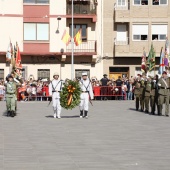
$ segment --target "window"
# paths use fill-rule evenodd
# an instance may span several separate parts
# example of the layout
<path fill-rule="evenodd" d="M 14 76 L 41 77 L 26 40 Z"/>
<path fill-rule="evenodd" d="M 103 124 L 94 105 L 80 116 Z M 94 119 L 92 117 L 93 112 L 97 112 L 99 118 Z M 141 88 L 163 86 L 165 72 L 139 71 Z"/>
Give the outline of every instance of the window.
<path fill-rule="evenodd" d="M 88 77 L 90 78 L 90 70 L 83 70 L 85 69 L 80 70 L 76 69 L 75 72 L 75 78 L 77 79 L 81 79 L 82 75 L 83 72 L 87 72 Z"/>
<path fill-rule="evenodd" d="M 167 32 L 167 25 L 152 25 L 152 40 L 166 40 Z"/>
<path fill-rule="evenodd" d="M 38 79 L 46 79 L 50 80 L 50 69 L 38 69 Z"/>
<path fill-rule="evenodd" d="M 0 69 L 0 80 L 4 80 L 4 69 Z"/>
<path fill-rule="evenodd" d="M 153 5 L 168 5 L 168 0 L 153 0 Z"/>
<path fill-rule="evenodd" d="M 74 26 L 73 35 L 74 37 L 79 30 L 80 29 L 82 29 L 82 41 L 87 41 L 87 25 L 85 24 L 74 24 L 73 28 Z M 69 27 L 70 35 L 71 37 L 72 34 L 72 27 L 71 23 Z"/>
<path fill-rule="evenodd" d="M 148 5 L 148 0 L 134 0 L 134 5 Z"/>
<path fill-rule="evenodd" d="M 117 0 L 117 6 L 125 6 L 126 5 L 126 1 L 124 0 Z"/>
<path fill-rule="evenodd" d="M 132 37 L 134 41 L 143 41 L 148 39 L 148 25 L 132 25 L 132 33 L 133 37 Z"/>
<path fill-rule="evenodd" d="M 49 4 L 49 0 L 23 0 L 23 3 L 30 3 L 39 4 L 37 3 L 44 4 Z"/>
<path fill-rule="evenodd" d="M 35 41 L 38 40 L 40 41 L 45 40 L 45 41 L 49 40 L 49 24 L 45 23 L 24 23 L 24 40 L 31 40 Z"/>

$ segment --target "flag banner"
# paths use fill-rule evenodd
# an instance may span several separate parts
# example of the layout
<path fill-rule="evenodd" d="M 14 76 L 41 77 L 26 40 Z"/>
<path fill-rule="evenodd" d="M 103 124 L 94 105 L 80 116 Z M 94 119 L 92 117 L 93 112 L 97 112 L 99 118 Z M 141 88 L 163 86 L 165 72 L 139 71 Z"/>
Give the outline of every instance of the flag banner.
<path fill-rule="evenodd" d="M 167 37 L 165 44 L 165 52 L 164 61 L 165 67 L 169 67 L 169 42 Z"/>
<path fill-rule="evenodd" d="M 164 59 L 163 46 L 161 49 L 160 56 L 160 60 L 159 69 L 158 73 L 162 75 L 163 71 L 165 71 Z"/>
<path fill-rule="evenodd" d="M 146 65 L 146 52 L 144 50 L 143 53 L 141 65 L 141 71 L 142 73 L 146 73 L 147 72 Z"/>
<path fill-rule="evenodd" d="M 66 45 L 67 47 L 69 43 L 70 43 L 71 39 L 71 37 L 67 31 L 65 30 L 63 34 L 61 39 Z"/>
<path fill-rule="evenodd" d="M 13 49 L 11 41 L 10 42 L 7 49 L 6 56 L 6 61 L 7 63 L 11 63 L 11 58 L 13 54 Z"/>
<path fill-rule="evenodd" d="M 152 43 L 151 45 L 151 49 L 150 49 L 147 61 L 148 69 L 150 73 L 154 68 L 155 66 L 155 58 L 156 54 Z"/>
<path fill-rule="evenodd" d="M 15 62 L 16 60 L 15 67 L 15 68 L 20 69 L 22 69 L 21 58 L 20 49 L 19 51 L 19 46 L 17 45 L 16 59 Z"/>
<path fill-rule="evenodd" d="M 81 44 L 82 42 L 82 29 L 80 29 L 77 33 L 74 38 L 75 45 L 77 46 Z"/>

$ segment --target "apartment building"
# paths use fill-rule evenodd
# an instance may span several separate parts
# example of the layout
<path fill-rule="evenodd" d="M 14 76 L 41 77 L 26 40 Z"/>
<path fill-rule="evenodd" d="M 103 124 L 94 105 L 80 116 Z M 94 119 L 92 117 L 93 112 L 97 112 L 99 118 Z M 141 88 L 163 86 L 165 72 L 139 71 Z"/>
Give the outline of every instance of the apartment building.
<path fill-rule="evenodd" d="M 67 46 L 61 39 L 64 31 L 66 30 L 71 36 L 72 12 L 71 0 L 2 0 L 0 3 L 0 24 L 1 22 L 0 31 L 0 79 L 3 79 L 10 72 L 10 65 L 6 63 L 6 53 L 10 39 L 13 44 L 18 43 L 21 53 L 23 69 L 23 76 L 26 80 L 32 75 L 35 79 L 44 78 L 52 79 L 53 73 L 57 71 L 62 79 L 71 78 L 71 54 L 72 50 L 71 41 Z M 102 0 L 73 0 L 74 6 L 73 10 L 74 12 L 74 36 L 81 27 L 82 31 L 82 43 L 78 46 L 74 46 L 74 73 L 75 77 L 80 77 L 82 71 L 87 71 L 90 77 L 95 76 L 99 79 L 103 73 L 103 61 L 100 59 L 102 55 L 102 31 L 101 27 L 102 23 Z"/>
<path fill-rule="evenodd" d="M 104 0 L 103 15 L 103 63 L 104 72 L 110 75 L 110 78 L 119 76 L 123 77 L 124 76 L 134 76 L 142 72 L 140 71 L 141 63 L 141 59 L 143 52 L 144 48 L 147 56 L 152 42 L 154 47 L 156 51 L 156 71 L 157 73 L 159 63 L 159 59 L 161 47 L 165 47 L 166 37 L 169 37 L 170 27 L 170 2 L 167 0 Z M 152 71 L 150 74 L 154 74 Z"/>

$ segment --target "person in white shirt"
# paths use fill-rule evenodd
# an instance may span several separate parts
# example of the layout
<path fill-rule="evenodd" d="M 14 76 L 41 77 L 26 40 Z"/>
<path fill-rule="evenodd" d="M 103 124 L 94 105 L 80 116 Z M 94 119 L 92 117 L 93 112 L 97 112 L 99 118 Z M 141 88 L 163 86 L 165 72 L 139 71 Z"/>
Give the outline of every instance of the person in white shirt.
<path fill-rule="evenodd" d="M 92 99 L 94 98 L 93 92 L 92 85 L 89 78 L 88 77 L 86 72 L 85 72 L 83 73 L 82 74 L 82 79 L 80 81 L 81 92 L 82 91 L 80 98 L 81 98 L 80 106 L 79 104 L 80 110 L 80 118 L 83 118 L 83 115 L 85 118 L 89 118 L 88 117 L 87 113 L 88 115 L 89 103 L 89 96 L 91 100 Z"/>
<path fill-rule="evenodd" d="M 63 81 L 59 80 L 59 75 L 58 73 L 54 73 L 53 76 L 54 79 L 53 79 L 49 85 L 49 95 L 52 96 L 52 100 L 54 113 L 54 118 L 56 118 L 60 119 L 61 118 L 60 114 L 61 116 L 61 112 L 60 97 L 60 93 L 62 89 L 62 82 Z"/>

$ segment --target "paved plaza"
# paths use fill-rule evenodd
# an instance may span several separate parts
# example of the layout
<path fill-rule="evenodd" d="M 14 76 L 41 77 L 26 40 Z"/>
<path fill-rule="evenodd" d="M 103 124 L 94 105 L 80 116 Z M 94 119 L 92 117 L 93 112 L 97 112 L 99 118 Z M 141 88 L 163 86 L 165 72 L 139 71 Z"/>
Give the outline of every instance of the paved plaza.
<path fill-rule="evenodd" d="M 90 110 L 89 119 L 82 119 L 78 118 L 79 112 L 78 108 L 69 111 L 62 109 L 62 119 L 55 119 L 51 116 L 53 115 L 52 106 L 47 107 L 48 102 L 18 102 L 18 115 L 14 118 L 4 116 L 5 110 L 5 102 L 0 102 L 1 117 L 0 118 L 0 170 L 170 170 L 170 118 L 155 116 L 151 116 L 134 110 L 134 101 L 93 101 L 94 107 L 90 106 Z"/>

